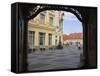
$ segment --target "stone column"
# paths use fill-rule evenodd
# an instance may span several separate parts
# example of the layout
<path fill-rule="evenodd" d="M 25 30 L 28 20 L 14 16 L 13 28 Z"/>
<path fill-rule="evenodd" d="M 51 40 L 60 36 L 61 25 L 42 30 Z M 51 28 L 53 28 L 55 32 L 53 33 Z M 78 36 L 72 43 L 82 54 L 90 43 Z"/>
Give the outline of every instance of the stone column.
<path fill-rule="evenodd" d="M 39 46 L 39 32 L 37 31 L 35 31 L 35 38 L 34 43 L 35 41 L 34 45 L 36 46 Z"/>
<path fill-rule="evenodd" d="M 55 46 L 55 36 L 56 35 L 52 34 L 52 45 Z"/>

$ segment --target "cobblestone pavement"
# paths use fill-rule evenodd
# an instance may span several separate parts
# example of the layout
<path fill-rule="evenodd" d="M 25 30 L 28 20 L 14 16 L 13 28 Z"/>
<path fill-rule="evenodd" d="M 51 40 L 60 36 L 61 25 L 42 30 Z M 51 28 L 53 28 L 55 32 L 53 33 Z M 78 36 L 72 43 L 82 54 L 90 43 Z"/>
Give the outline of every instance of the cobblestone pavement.
<path fill-rule="evenodd" d="M 76 46 L 66 46 L 61 50 L 51 50 L 39 51 L 33 52 L 35 53 L 28 54 L 28 70 L 31 71 L 45 70 L 60 69 L 64 69 L 75 68 L 79 68 L 79 67 L 81 64 L 80 60 L 81 56 L 80 58 L 80 54 L 82 50 L 83 49 L 79 50 Z"/>

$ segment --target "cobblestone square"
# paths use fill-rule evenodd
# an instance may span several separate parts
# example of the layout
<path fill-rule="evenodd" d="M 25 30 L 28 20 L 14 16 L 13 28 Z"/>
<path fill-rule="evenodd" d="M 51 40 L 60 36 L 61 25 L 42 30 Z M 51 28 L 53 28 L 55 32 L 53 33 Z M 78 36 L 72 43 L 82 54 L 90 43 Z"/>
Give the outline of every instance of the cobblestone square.
<path fill-rule="evenodd" d="M 80 55 L 83 49 L 79 50 L 81 49 L 78 49 L 78 47 L 70 45 L 71 46 L 63 46 L 65 47 L 61 50 L 50 50 L 38 51 L 38 50 L 33 53 L 28 54 L 28 70 L 31 71 L 45 70 L 60 69 L 66 69 L 75 68 L 79 68 L 81 66 L 81 62 L 79 61 L 81 61 L 80 57 L 81 59 Z"/>

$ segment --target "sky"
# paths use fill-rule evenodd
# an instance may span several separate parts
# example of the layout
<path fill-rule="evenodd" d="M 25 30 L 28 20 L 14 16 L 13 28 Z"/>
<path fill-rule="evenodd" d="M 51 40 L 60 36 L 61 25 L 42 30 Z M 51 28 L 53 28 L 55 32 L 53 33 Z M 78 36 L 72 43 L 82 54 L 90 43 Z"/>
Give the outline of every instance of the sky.
<path fill-rule="evenodd" d="M 69 12 L 64 12 L 64 15 L 63 20 L 64 18 L 63 23 L 63 33 L 65 34 L 76 33 L 74 32 L 78 33 L 76 32 L 82 32 L 83 30 L 82 24 L 77 18 L 75 15 Z"/>

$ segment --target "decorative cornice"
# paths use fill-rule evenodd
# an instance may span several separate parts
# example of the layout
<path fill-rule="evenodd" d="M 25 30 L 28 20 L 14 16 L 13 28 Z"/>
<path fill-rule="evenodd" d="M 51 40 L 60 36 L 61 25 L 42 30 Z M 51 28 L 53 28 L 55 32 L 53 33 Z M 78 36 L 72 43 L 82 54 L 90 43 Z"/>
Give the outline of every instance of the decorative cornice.
<path fill-rule="evenodd" d="M 29 21 L 29 25 L 28 23 L 29 27 L 30 27 L 34 28 L 32 27 L 37 28 L 46 30 L 55 31 L 56 31 L 56 27 L 47 25 L 43 25 L 36 23 L 38 24 L 30 22 Z"/>

